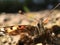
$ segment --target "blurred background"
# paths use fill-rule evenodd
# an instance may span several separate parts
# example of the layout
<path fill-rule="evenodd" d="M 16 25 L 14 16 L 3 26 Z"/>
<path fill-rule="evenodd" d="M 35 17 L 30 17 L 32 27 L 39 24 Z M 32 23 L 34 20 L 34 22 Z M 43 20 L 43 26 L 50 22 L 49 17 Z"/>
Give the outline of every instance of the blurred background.
<path fill-rule="evenodd" d="M 36 25 L 36 24 L 40 18 L 41 18 L 48 15 L 48 14 L 53 16 L 53 18 L 56 14 L 58 18 L 60 15 L 60 5 L 58 6 L 57 7 L 58 8 L 54 8 L 57 9 L 53 11 L 53 14 L 50 14 L 50 10 L 51 10 L 55 7 L 57 6 L 56 5 L 60 3 L 60 0 L 0 0 L 0 26 L 4 26 L 9 25 L 9 26 L 15 24 L 15 25 L 18 24 L 28 25 L 33 24 L 31 25 Z M 21 15 L 21 13 L 22 13 L 22 14 Z M 42 16 L 41 17 L 41 15 L 42 15 Z"/>
<path fill-rule="evenodd" d="M 38 11 L 42 10 L 51 9 L 55 7 L 60 1 L 60 0 L 0 0 L 0 14 L 1 12 L 12 13 L 17 13 L 19 9 L 20 10 L 23 10 L 21 11 L 25 12 L 32 11 L 30 12 L 34 11 Z M 60 9 L 59 7 L 56 9 Z"/>

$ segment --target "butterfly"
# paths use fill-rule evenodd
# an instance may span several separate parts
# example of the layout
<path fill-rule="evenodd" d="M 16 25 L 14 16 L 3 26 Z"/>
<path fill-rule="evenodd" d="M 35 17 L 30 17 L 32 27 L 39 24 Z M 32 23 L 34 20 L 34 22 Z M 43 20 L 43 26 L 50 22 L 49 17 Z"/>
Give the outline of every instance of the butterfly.
<path fill-rule="evenodd" d="M 54 39 L 59 39 L 54 35 L 59 34 L 55 32 L 57 32 L 57 30 L 53 25 L 52 28 L 48 29 L 50 28 L 45 28 L 44 25 L 45 24 L 49 23 L 49 18 L 45 17 L 46 18 L 41 18 L 38 23 L 37 26 L 27 25 L 15 25 L 11 26 L 3 27 L 0 28 L 0 37 L 3 37 L 4 40 L 6 36 L 7 39 L 8 37 L 7 42 L 8 44 L 7 45 L 11 44 L 10 45 L 16 44 L 14 45 L 19 45 L 23 44 L 24 45 L 24 44 L 29 45 L 29 44 L 34 45 L 38 43 L 43 43 L 43 45 L 46 45 L 46 43 L 50 44 L 49 43 L 53 45 L 55 43 L 54 40 L 57 41 L 59 41 Z M 4 41 L 3 41 L 2 45 L 3 43 L 6 44 L 6 40 Z M 59 26 L 55 26 L 58 28 L 60 28 Z M 59 2 L 59 4 L 60 4 L 60 3 Z M 48 15 L 48 17 L 49 17 L 49 16 Z M 55 29 L 56 29 L 56 30 L 55 31 Z M 59 33 L 59 30 L 58 31 Z M 5 36 L 5 37 L 4 38 L 4 36 Z M 53 37 L 53 38 L 52 39 L 52 37 Z M 1 41 L 2 41 L 2 40 L 1 39 Z M 9 41 L 10 40 L 12 41 Z M 37 42 L 37 40 L 38 40 L 38 41 Z M 53 42 L 53 43 L 52 44 L 52 42 Z"/>

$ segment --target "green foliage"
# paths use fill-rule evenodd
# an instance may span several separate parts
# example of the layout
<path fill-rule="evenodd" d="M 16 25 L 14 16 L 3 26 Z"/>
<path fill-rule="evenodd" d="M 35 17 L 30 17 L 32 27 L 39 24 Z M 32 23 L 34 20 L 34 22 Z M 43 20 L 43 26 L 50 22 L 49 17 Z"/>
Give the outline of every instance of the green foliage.
<path fill-rule="evenodd" d="M 30 12 L 30 11 L 27 6 L 24 5 L 23 8 L 25 12 Z"/>

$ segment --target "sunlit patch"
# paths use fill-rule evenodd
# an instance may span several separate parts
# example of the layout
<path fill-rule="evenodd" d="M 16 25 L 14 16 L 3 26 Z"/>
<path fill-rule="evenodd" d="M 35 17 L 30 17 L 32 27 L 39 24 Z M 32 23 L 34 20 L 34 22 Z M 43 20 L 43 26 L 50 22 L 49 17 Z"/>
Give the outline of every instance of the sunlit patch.
<path fill-rule="evenodd" d="M 14 31 L 12 29 L 8 28 L 6 28 L 6 29 L 8 33 Z"/>
<path fill-rule="evenodd" d="M 52 33 L 52 36 L 55 36 L 55 33 Z"/>
<path fill-rule="evenodd" d="M 41 43 L 37 43 L 39 44 L 35 44 L 38 45 L 44 45 Z"/>
<path fill-rule="evenodd" d="M 18 26 L 14 26 L 13 25 L 12 30 L 16 30 Z"/>
<path fill-rule="evenodd" d="M 4 28 L 0 28 L 0 31 L 5 31 Z"/>
<path fill-rule="evenodd" d="M 56 36 L 60 38 L 60 34 L 59 34 Z"/>

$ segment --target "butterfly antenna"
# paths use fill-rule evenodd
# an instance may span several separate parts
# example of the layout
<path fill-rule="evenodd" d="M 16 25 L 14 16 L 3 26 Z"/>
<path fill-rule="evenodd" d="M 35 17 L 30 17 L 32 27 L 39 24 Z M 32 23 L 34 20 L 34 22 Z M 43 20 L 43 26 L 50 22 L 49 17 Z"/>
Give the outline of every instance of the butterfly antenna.
<path fill-rule="evenodd" d="M 60 3 L 58 3 L 49 13 L 48 15 L 47 13 L 47 17 L 51 16 L 51 15 L 54 11 L 56 8 L 60 6 Z"/>
<path fill-rule="evenodd" d="M 45 17 L 45 16 L 41 18 L 40 19 L 37 25 L 37 26 L 39 33 L 40 35 L 42 30 L 43 32 L 45 30 L 44 27 L 43 20 Z M 51 14 L 52 14 L 55 9 L 60 5 L 60 3 L 59 3 L 54 7 L 56 8 L 54 8 L 49 12 L 51 13 L 47 14 L 46 18 L 47 17 L 49 17 L 52 16 L 48 14 Z"/>

